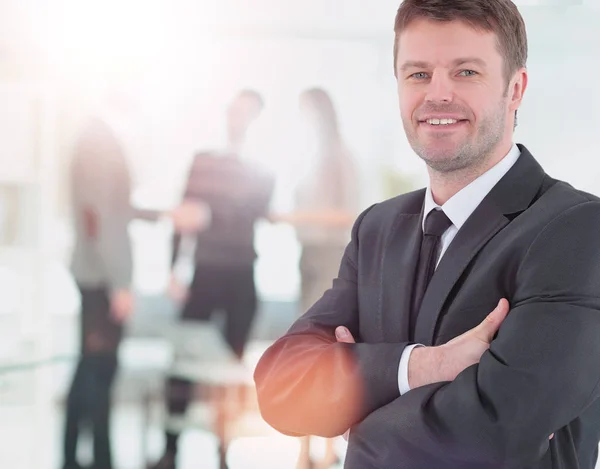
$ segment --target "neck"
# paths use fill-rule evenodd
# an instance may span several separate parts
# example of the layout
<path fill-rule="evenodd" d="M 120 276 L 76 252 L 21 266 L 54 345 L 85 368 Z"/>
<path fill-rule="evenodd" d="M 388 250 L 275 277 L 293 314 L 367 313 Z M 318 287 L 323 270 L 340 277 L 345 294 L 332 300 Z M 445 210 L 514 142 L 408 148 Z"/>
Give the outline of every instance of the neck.
<path fill-rule="evenodd" d="M 499 145 L 491 155 L 483 160 L 479 165 L 467 167 L 456 171 L 448 172 L 438 172 L 428 166 L 428 170 L 430 181 L 430 186 L 433 198 L 436 203 L 441 206 L 460 191 L 492 168 L 507 156 L 514 143 L 510 142 Z"/>
<path fill-rule="evenodd" d="M 238 134 L 230 134 L 228 140 L 228 144 L 230 149 L 232 149 L 237 152 L 241 149 L 244 143 L 244 135 Z"/>

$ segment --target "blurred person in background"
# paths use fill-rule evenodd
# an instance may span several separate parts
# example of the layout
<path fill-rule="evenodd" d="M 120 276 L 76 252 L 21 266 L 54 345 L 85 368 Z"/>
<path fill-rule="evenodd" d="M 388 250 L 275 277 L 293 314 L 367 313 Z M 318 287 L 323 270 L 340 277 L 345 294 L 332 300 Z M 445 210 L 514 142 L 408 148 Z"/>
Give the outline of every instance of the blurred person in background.
<path fill-rule="evenodd" d="M 93 436 L 94 469 L 113 469 L 109 433 L 110 393 L 117 369 L 117 351 L 123 335 L 123 328 L 133 311 L 132 278 L 133 267 L 131 242 L 128 233 L 129 222 L 134 218 L 157 220 L 161 213 L 157 211 L 134 209 L 130 202 L 132 179 L 122 136 L 123 130 L 137 117 L 132 114 L 136 105 L 132 97 L 118 90 L 113 90 L 108 93 L 100 111 L 85 125 L 75 146 L 70 168 L 70 185 L 74 219 L 75 239 L 71 270 L 80 293 L 81 305 L 81 356 L 67 397 L 64 442 L 64 469 L 80 469 L 76 459 L 78 437 L 82 429 L 89 428 Z"/>
<path fill-rule="evenodd" d="M 294 226 L 301 247 L 300 270 L 301 288 L 300 307 L 302 312 L 308 311 L 331 286 L 337 275 L 343 254 L 350 237 L 350 231 L 359 210 L 359 181 L 353 158 L 341 137 L 335 108 L 329 94 L 321 88 L 312 88 L 301 93 L 299 101 L 301 116 L 308 135 L 304 136 L 309 143 L 305 148 L 310 154 L 302 155 L 309 168 L 295 188 L 294 209 L 290 213 L 272 214 L 269 218 L 274 222 L 286 222 Z M 317 463 L 311 459 L 309 437 L 302 437 L 297 469 L 326 469 L 340 461 L 335 452 L 333 439 L 326 440 L 325 457 Z"/>
<path fill-rule="evenodd" d="M 176 211 L 183 222 L 175 236 L 173 250 L 173 266 L 177 261 L 182 236 L 192 234 L 196 238 L 193 279 L 189 288 L 183 287 L 174 272 L 170 290 L 177 300 L 185 300 L 181 319 L 204 321 L 209 320 L 216 309 L 224 310 L 225 316 L 225 340 L 238 358 L 242 358 L 257 309 L 257 297 L 254 278 L 254 263 L 257 256 L 254 247 L 254 225 L 257 220 L 267 216 L 274 184 L 273 177 L 257 164 L 243 158 L 248 129 L 260 115 L 263 107 L 263 98 L 254 90 L 243 90 L 234 99 L 227 110 L 227 142 L 225 148 L 215 151 L 204 151 L 195 156 L 189 174 L 181 205 Z M 170 415 L 184 414 L 193 395 L 194 384 L 186 380 L 171 378 L 167 384 L 167 404 Z M 155 465 L 155 469 L 175 469 L 179 434 L 167 430 L 165 453 Z M 221 464 L 224 468 L 226 448 L 220 447 Z"/>

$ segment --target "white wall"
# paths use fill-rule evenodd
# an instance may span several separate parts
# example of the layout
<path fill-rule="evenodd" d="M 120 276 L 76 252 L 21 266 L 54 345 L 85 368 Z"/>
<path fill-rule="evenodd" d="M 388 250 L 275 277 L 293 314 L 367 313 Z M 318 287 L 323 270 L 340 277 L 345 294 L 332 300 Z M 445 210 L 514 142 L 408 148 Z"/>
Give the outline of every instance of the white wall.
<path fill-rule="evenodd" d="M 528 145 L 552 176 L 566 180 L 583 189 L 600 195 L 600 163 L 598 147 L 598 129 L 600 125 L 600 94 L 598 90 L 598 78 L 600 74 L 600 55 L 597 50 L 600 45 L 600 30 L 597 26 L 600 12 L 589 8 L 581 8 L 562 15 L 558 14 L 545 23 L 534 23 L 540 36 L 543 30 L 549 38 L 548 45 L 536 44 L 532 49 L 530 57 L 530 85 L 521 114 L 521 125 L 517 132 L 517 139 Z"/>
<path fill-rule="evenodd" d="M 70 0 L 54 1 L 52 9 L 43 0 L 0 1 L 0 77 L 15 79 L 43 65 L 57 84 L 70 91 L 63 117 L 81 114 L 81 102 L 77 97 L 78 80 L 90 79 L 116 56 L 115 70 L 131 62 L 130 85 L 144 105 L 136 111 L 146 137 L 128 143 L 142 183 L 139 199 L 148 204 L 168 205 L 176 199 L 188 160 L 195 149 L 218 144 L 222 138 L 223 108 L 237 88 L 251 86 L 265 94 L 268 110 L 265 115 L 280 147 L 285 149 L 285 131 L 295 111 L 297 95 L 304 87 L 318 85 L 329 89 L 338 107 L 342 129 L 359 162 L 364 185 L 364 205 L 381 197 L 380 176 L 383 166 L 396 166 L 424 184 L 426 171 L 405 140 L 398 112 L 395 82 L 392 71 L 392 23 L 398 0 L 382 0 L 365 3 L 361 0 L 312 0 L 308 1 L 240 0 L 171 3 L 159 0 L 119 2 L 108 0 L 96 3 L 96 8 L 104 8 L 100 21 L 89 26 L 74 15 L 82 10 L 81 3 Z M 530 84 L 521 113 L 516 140 L 527 145 L 552 176 L 565 179 L 586 190 L 598 193 L 599 170 L 596 130 L 600 122 L 600 94 L 596 90 L 600 66 L 598 16 L 598 1 L 588 0 L 578 7 L 522 7 L 530 38 Z M 107 33 L 124 41 L 122 47 L 103 51 L 101 47 L 120 44 L 115 39 L 105 44 L 92 34 Z M 135 66 L 136 58 L 128 38 L 136 44 L 146 44 L 140 64 Z M 59 140 L 66 151 L 71 137 L 67 129 Z M 121 15 L 117 24 L 109 24 L 111 7 Z M 76 128 L 70 123 L 62 129 Z"/>

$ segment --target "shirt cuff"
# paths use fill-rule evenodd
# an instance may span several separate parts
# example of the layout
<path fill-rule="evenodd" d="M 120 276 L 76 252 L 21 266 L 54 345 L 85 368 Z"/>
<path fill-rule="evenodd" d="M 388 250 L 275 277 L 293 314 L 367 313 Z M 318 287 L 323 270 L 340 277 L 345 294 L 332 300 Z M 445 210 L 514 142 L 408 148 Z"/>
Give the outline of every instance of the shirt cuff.
<path fill-rule="evenodd" d="M 411 344 L 413 345 L 406 346 L 402 353 L 399 365 L 398 378 L 398 383 L 400 395 L 407 393 L 411 389 L 409 385 L 408 374 L 408 366 L 410 357 L 412 350 L 416 347 L 421 347 L 424 345 L 418 344 Z"/>

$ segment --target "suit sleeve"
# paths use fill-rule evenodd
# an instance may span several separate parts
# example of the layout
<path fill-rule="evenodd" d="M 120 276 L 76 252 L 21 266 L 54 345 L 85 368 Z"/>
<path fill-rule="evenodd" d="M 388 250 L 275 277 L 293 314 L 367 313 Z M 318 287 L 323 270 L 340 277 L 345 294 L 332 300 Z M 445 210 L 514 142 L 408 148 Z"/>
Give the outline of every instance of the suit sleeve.
<path fill-rule="evenodd" d="M 200 166 L 204 156 L 205 156 L 204 152 L 194 156 L 192 163 L 188 171 L 181 200 L 182 202 L 189 198 L 190 199 L 198 199 L 197 195 L 198 189 L 195 184 L 195 167 Z M 183 238 L 182 234 L 174 230 L 171 241 L 171 269 L 177 264 L 181 248 Z"/>
<path fill-rule="evenodd" d="M 345 251 L 338 276 L 330 290 L 292 326 L 286 335 L 277 341 L 268 349 L 259 362 L 254 375 L 261 413 L 267 422 L 280 432 L 291 435 L 317 435 L 327 437 L 340 435 L 374 410 L 392 401 L 399 396 L 398 381 L 398 366 L 405 344 L 348 344 L 336 343 L 334 330 L 338 325 L 346 326 L 359 343 L 359 318 L 357 269 L 361 223 L 367 214 L 367 209 L 358 219 L 352 231 L 352 240 Z M 361 317 L 367 317 L 369 312 L 361 311 Z"/>
<path fill-rule="evenodd" d="M 536 465 L 549 449 L 549 436 L 577 418 L 599 396 L 600 359 L 600 202 L 587 202 L 570 209 L 551 222 L 536 238 L 516 271 L 515 290 L 510 312 L 490 348 L 482 357 L 479 364 L 465 369 L 452 383 L 439 383 L 415 389 L 368 416 L 352 433 L 351 444 L 355 446 L 349 461 L 352 467 L 369 466 L 367 459 L 397 446 L 442 461 L 457 460 L 457 467 L 471 463 L 478 467 L 522 468 Z"/>

